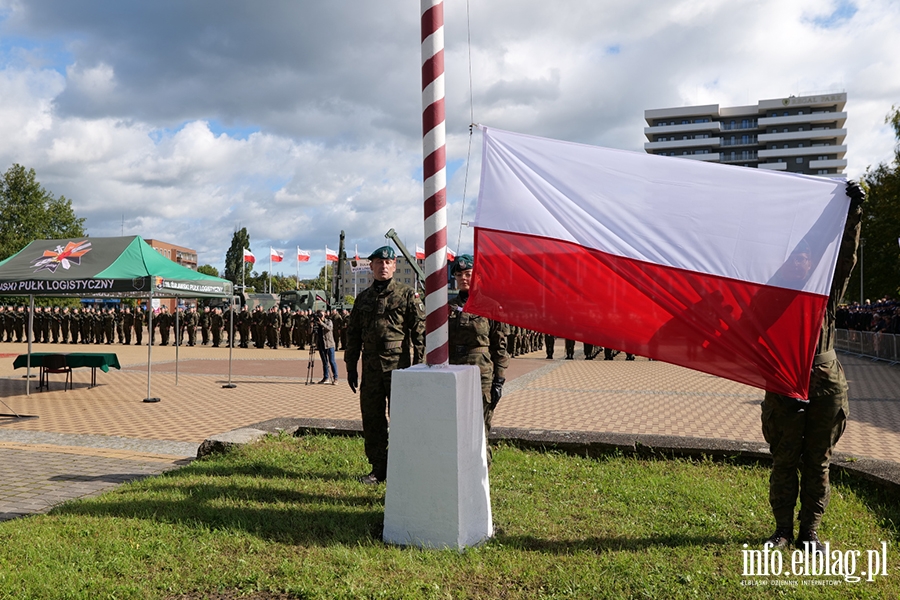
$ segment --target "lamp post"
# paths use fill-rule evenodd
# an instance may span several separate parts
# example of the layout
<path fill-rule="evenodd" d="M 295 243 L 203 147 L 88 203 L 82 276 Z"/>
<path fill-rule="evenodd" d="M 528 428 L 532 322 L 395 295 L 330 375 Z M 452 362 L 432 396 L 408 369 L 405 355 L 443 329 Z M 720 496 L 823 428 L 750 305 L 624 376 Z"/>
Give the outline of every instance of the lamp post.
<path fill-rule="evenodd" d="M 859 250 L 860 250 L 860 296 L 859 305 L 863 307 L 864 301 L 864 254 L 865 238 L 861 238 Z"/>

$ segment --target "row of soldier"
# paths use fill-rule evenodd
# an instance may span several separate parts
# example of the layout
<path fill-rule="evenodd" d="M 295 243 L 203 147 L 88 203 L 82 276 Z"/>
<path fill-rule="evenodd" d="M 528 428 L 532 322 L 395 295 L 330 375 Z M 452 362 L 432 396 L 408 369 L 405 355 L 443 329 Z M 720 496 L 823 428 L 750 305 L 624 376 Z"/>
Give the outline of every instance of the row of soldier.
<path fill-rule="evenodd" d="M 198 345 L 227 346 L 232 316 L 236 335 L 235 343 L 242 347 L 273 348 L 294 346 L 302 350 L 310 343 L 312 310 L 293 310 L 287 307 L 264 309 L 258 306 L 250 312 L 245 305 L 231 315 L 231 308 L 203 307 L 177 308 L 177 315 L 171 313 L 165 304 L 151 315 L 144 307 L 133 308 L 129 306 L 111 308 L 35 307 L 32 324 L 35 343 L 88 344 L 106 344 L 141 345 L 146 331 L 152 326 L 150 343 L 157 343 L 157 332 L 160 345 L 178 344 L 190 346 Z M 29 307 L 0 306 L 0 342 L 28 342 Z M 348 311 L 331 310 L 328 316 L 334 324 L 335 340 L 343 350 L 346 342 L 346 321 L 349 315 Z"/>

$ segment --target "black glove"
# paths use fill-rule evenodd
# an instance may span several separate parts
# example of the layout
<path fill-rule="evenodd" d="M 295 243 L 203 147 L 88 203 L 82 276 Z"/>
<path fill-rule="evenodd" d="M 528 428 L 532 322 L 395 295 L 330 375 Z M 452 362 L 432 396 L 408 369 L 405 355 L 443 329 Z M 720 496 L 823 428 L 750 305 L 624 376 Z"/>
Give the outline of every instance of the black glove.
<path fill-rule="evenodd" d="M 866 198 L 865 193 L 856 181 L 848 181 L 846 185 L 846 193 L 851 202 L 850 205 L 851 209 L 857 209 L 862 205 Z"/>
<path fill-rule="evenodd" d="M 495 377 L 492 382 L 490 395 L 491 401 L 489 406 L 490 410 L 494 410 L 502 397 L 503 386 L 505 382 L 505 378 Z"/>
<path fill-rule="evenodd" d="M 353 393 L 357 393 L 359 377 L 357 370 L 348 370 L 347 375 L 347 380 L 350 387 Z"/>

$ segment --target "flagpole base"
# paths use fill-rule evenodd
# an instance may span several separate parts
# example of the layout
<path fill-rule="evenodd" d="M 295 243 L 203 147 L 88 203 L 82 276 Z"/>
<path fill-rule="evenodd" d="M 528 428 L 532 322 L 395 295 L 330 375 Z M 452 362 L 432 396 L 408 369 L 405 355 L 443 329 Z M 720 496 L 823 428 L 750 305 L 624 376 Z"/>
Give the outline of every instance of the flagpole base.
<path fill-rule="evenodd" d="M 144 404 L 145 403 L 157 403 L 161 401 L 162 400 L 158 397 L 152 397 L 143 399 Z"/>
<path fill-rule="evenodd" d="M 229 383 L 222 386 L 223 389 L 233 389 L 237 387 L 236 384 L 230 383 Z"/>
<path fill-rule="evenodd" d="M 393 371 L 392 377 L 390 446 L 388 451 L 387 484 L 385 494 L 383 539 L 386 543 L 432 548 L 463 548 L 477 545 L 493 536 L 479 368 L 472 366 L 450 366 L 439 369 L 418 365 L 408 369 Z"/>

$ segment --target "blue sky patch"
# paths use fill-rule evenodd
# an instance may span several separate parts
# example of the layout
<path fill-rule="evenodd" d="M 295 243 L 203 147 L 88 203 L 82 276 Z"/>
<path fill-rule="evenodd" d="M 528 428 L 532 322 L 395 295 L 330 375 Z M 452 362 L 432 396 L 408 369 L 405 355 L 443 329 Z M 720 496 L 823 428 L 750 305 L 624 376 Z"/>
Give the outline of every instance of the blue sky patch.
<path fill-rule="evenodd" d="M 839 0 L 836 5 L 835 9 L 831 14 L 814 18 L 810 21 L 819 28 L 830 29 L 838 27 L 851 19 L 856 13 L 858 9 L 850 0 Z"/>

